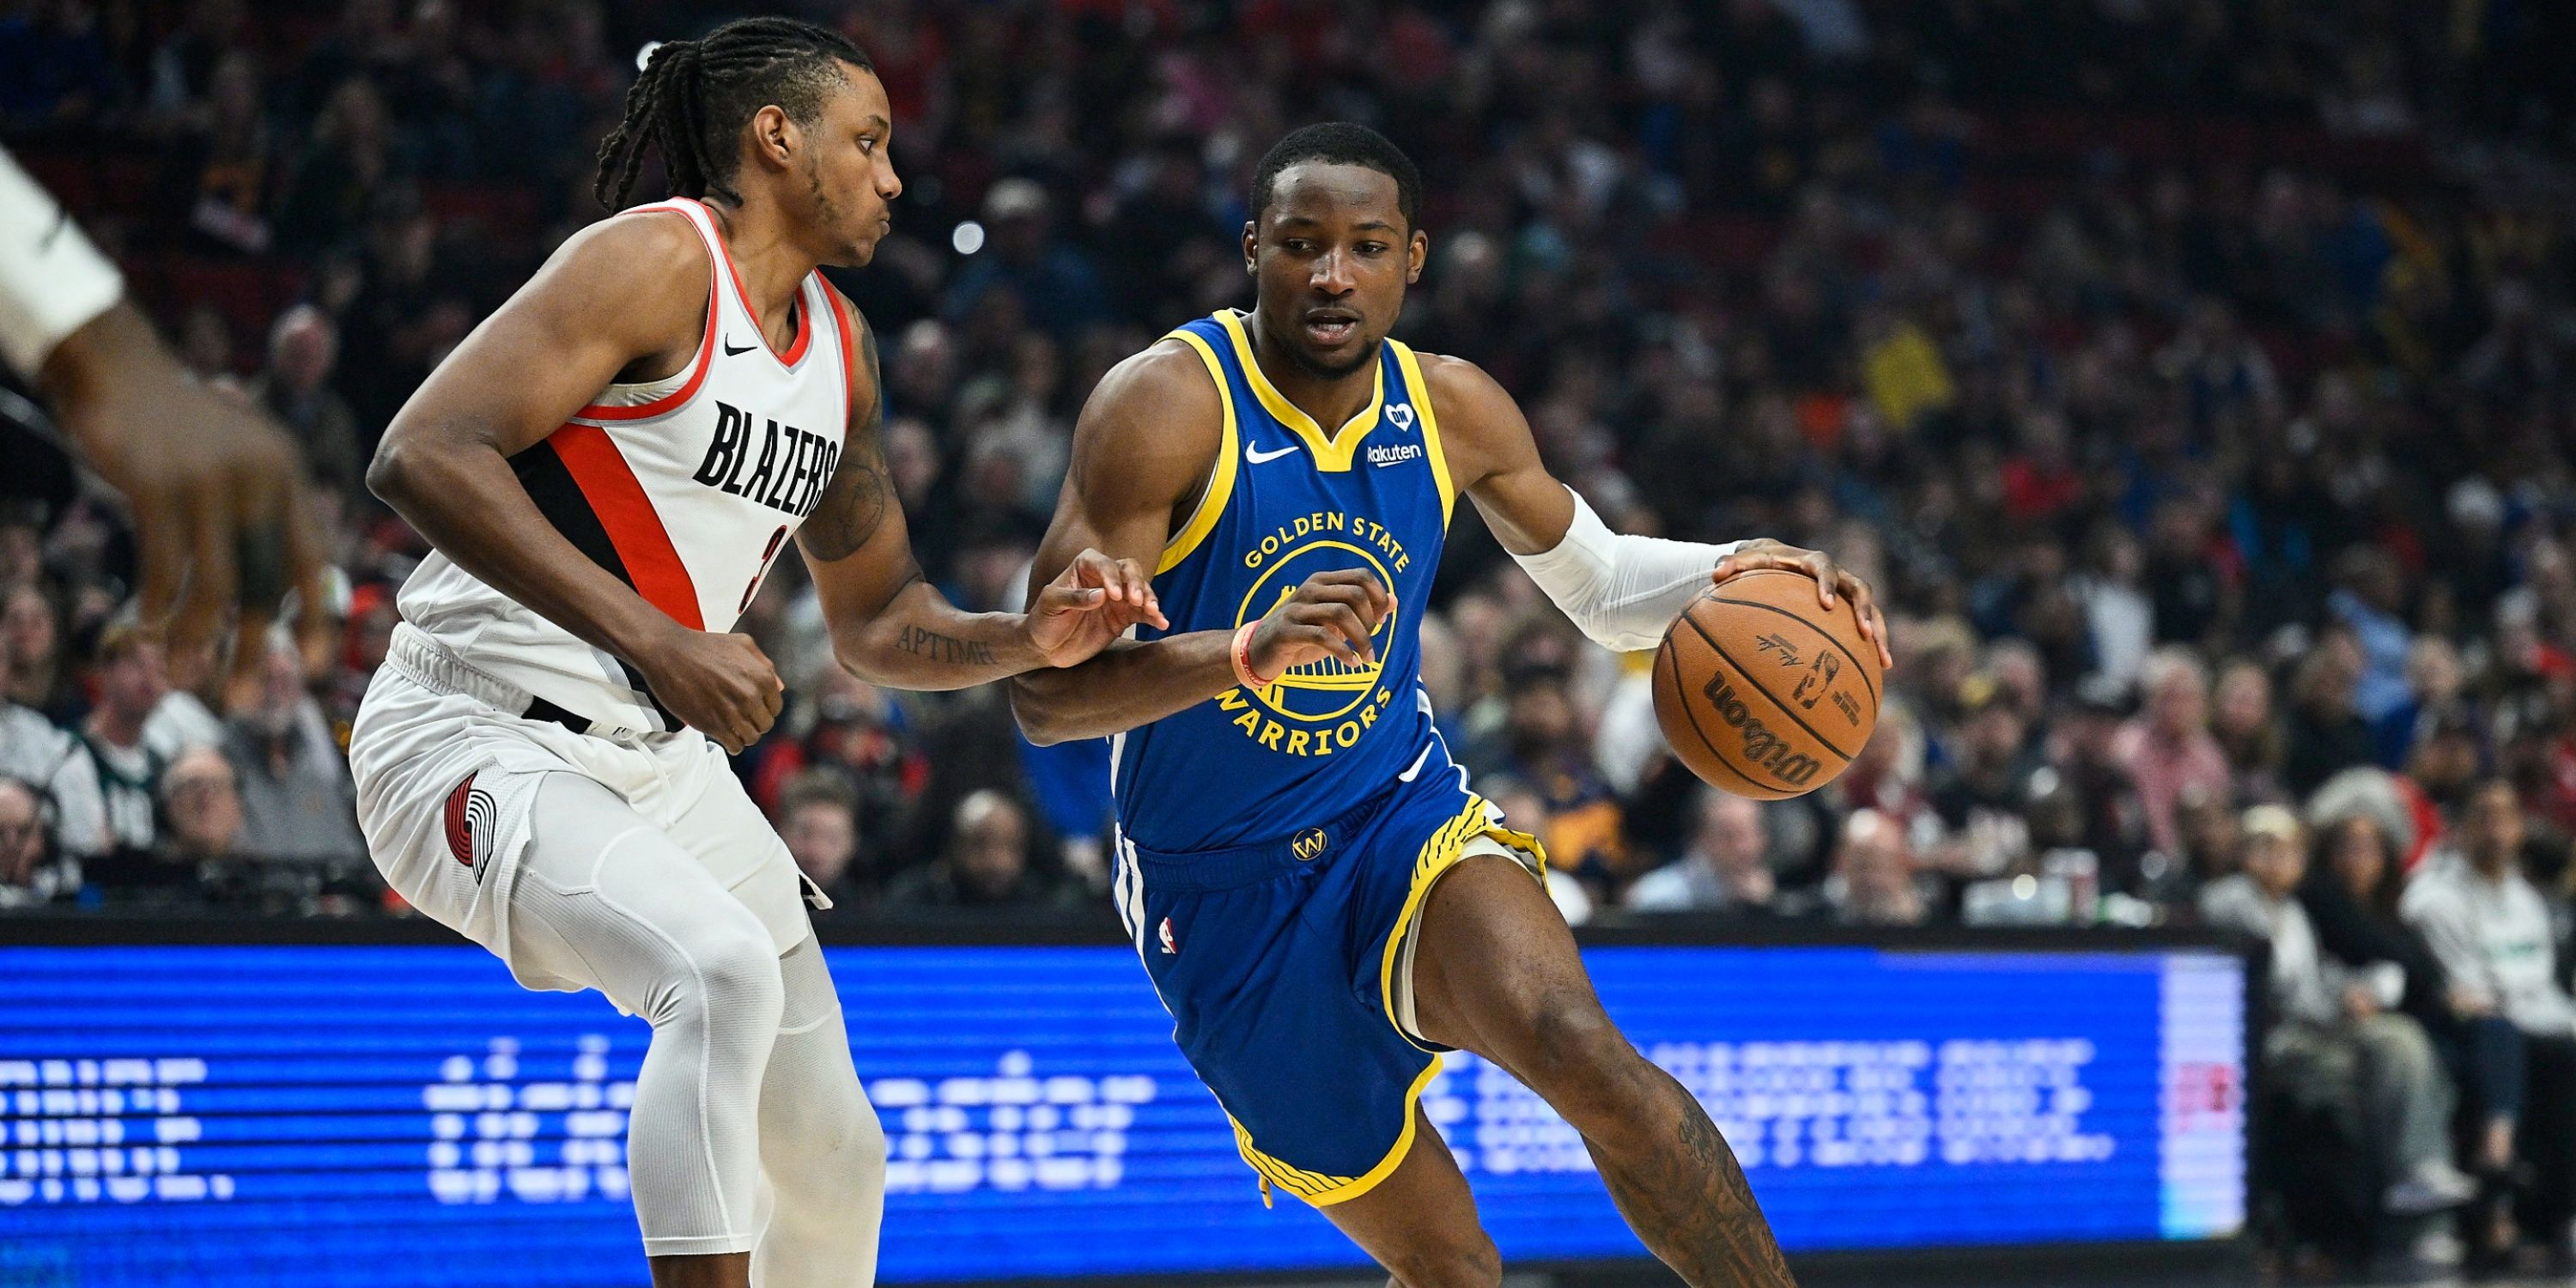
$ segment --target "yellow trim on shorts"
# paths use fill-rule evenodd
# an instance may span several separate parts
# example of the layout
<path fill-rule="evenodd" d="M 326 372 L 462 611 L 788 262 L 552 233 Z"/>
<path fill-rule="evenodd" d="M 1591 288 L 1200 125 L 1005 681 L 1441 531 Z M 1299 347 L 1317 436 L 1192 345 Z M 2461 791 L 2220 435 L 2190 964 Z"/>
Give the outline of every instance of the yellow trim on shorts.
<path fill-rule="evenodd" d="M 1389 339 L 1388 343 L 1396 358 L 1419 421 L 1428 458 L 1434 474 L 1442 508 L 1444 532 L 1454 509 L 1455 488 L 1448 467 L 1433 401 L 1413 350 L 1401 342 Z"/>
<path fill-rule="evenodd" d="M 1409 1154 L 1419 1132 L 1419 1100 L 1443 1066 L 1436 1052 L 1406 1092 L 1402 1131 L 1386 1155 L 1366 1173 L 1356 1177 L 1331 1177 L 1293 1167 L 1255 1147 L 1247 1129 L 1228 1115 L 1235 1132 L 1239 1153 L 1262 1179 L 1265 1206 L 1269 1203 L 1269 1190 L 1274 1185 L 1319 1208 L 1353 1200 L 1368 1193 L 1390 1176 Z"/>
<path fill-rule="evenodd" d="M 1417 857 L 1405 903 L 1388 937 L 1381 964 L 1381 1001 L 1383 1014 L 1401 1038 L 1418 1049 L 1436 1054 L 1398 1026 L 1392 1001 L 1392 983 L 1401 945 L 1417 924 L 1430 891 L 1447 872 L 1463 859 L 1465 844 L 1479 837 L 1489 837 L 1509 847 L 1524 851 L 1537 861 L 1540 868 L 1531 874 L 1544 886 L 1545 849 L 1535 836 L 1505 828 L 1491 821 L 1490 806 L 1484 798 L 1471 793 L 1468 806 L 1440 828 L 1425 844 Z"/>
<path fill-rule="evenodd" d="M 1275 1185 L 1319 1208 L 1361 1197 L 1384 1181 L 1407 1158 L 1418 1134 L 1420 1098 L 1442 1067 L 1442 1053 L 1425 1047 L 1395 1024 L 1392 1002 L 1392 979 L 1400 945 L 1418 920 L 1431 887 L 1463 858 L 1465 844 L 1479 837 L 1489 837 L 1532 856 L 1544 872 L 1545 850 L 1536 837 L 1494 824 L 1487 801 L 1471 794 L 1466 807 L 1434 833 L 1418 853 L 1405 904 L 1390 935 L 1381 966 L 1381 1002 L 1390 1024 L 1406 1042 L 1432 1057 L 1406 1092 L 1403 1127 L 1388 1153 L 1371 1169 L 1358 1177 L 1331 1177 L 1295 1167 L 1255 1147 L 1250 1132 L 1228 1113 L 1241 1157 L 1260 1176 L 1265 1206 Z M 1544 887 L 1544 876 L 1532 873 Z"/>
<path fill-rule="evenodd" d="M 1217 355 L 1203 338 L 1185 329 L 1176 329 L 1164 337 L 1181 339 L 1196 351 L 1215 383 L 1223 413 L 1220 448 L 1203 495 L 1184 526 L 1165 543 L 1155 573 L 1168 572 L 1189 556 L 1207 538 L 1223 515 L 1235 482 L 1240 448 L 1237 418 L 1229 383 Z"/>

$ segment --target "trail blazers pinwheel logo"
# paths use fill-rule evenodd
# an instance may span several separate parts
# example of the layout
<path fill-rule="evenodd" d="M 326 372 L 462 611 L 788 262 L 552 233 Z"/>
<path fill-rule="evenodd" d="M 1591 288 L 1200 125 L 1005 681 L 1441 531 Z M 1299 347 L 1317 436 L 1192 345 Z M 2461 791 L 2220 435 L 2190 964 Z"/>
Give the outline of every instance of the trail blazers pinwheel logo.
<path fill-rule="evenodd" d="M 444 829 L 450 851 L 457 861 L 471 870 L 478 881 L 482 879 L 491 850 L 496 823 L 496 806 L 492 795 L 476 786 L 476 775 L 469 774 L 447 797 L 444 807 Z"/>

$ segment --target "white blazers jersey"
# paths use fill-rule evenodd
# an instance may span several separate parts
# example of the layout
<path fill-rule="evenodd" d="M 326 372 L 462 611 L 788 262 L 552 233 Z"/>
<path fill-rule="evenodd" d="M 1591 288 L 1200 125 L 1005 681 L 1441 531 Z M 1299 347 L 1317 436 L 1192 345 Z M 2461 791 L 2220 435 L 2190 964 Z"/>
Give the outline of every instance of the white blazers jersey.
<path fill-rule="evenodd" d="M 684 216 L 707 244 L 713 274 L 704 334 L 693 362 L 664 381 L 610 385 L 551 436 L 510 459 L 515 472 L 549 523 L 584 554 L 683 626 L 713 633 L 731 630 L 768 570 L 834 473 L 845 443 L 858 341 L 856 321 L 817 273 L 798 288 L 794 338 L 783 354 L 770 348 L 708 209 L 696 200 L 677 198 L 632 209 L 619 217 Z M 456 659 L 611 730 L 672 731 L 680 726 L 629 667 L 432 553 L 406 582 L 397 599 L 402 618 Z"/>

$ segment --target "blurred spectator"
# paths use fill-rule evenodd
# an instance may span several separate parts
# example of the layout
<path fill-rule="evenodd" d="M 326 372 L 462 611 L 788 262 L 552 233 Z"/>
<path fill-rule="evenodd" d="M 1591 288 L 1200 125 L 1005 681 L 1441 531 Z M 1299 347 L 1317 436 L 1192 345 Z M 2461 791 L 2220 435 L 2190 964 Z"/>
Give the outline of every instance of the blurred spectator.
<path fill-rule="evenodd" d="M 986 789 L 970 793 L 959 803 L 952 820 L 948 844 L 934 863 L 903 873 L 888 886 L 886 900 L 890 906 L 947 909 L 1011 907 L 1038 911 L 1066 906 L 1074 891 L 1046 873 L 1036 857 L 1026 808 L 1002 792 Z"/>
<path fill-rule="evenodd" d="M 310 143 L 291 171 L 275 222 L 279 242 L 289 248 L 307 253 L 332 248 L 354 234 L 362 225 L 374 200 L 392 177 L 394 162 L 391 129 L 382 93 L 371 80 L 354 77 L 337 87 L 314 122 Z"/>
<path fill-rule="evenodd" d="M 2114 753 L 2135 783 L 2150 844 L 2169 854 L 2178 852 L 2180 838 L 2176 817 L 2177 803 L 2185 792 L 2195 790 L 2222 796 L 2230 794 L 2232 784 L 2228 757 L 2208 729 L 2206 672 L 2193 653 L 2175 646 L 2156 652 L 2141 669 L 2140 684 L 2146 706 L 2140 717 L 2121 729 Z"/>
<path fill-rule="evenodd" d="M 64 635 L 61 609 L 54 596 L 36 582 L 24 582 L 0 592 L 0 633 L 6 633 L 11 666 L 6 700 L 38 712 L 50 720 L 61 720 L 74 710 L 74 695 L 63 653 Z"/>
<path fill-rule="evenodd" d="M 281 642 L 268 652 L 256 701 L 230 721 L 229 753 L 238 772 L 237 787 L 242 824 L 238 841 L 241 852 L 266 863 L 302 865 L 320 872 L 351 871 L 365 865 L 366 848 L 355 824 L 354 786 L 348 766 L 312 697 L 303 688 L 299 657 L 292 646 Z"/>
<path fill-rule="evenodd" d="M 83 740 L 98 770 L 111 848 L 129 855 L 147 854 L 154 846 L 161 779 L 171 758 L 182 746 L 155 746 L 148 724 L 170 690 L 160 646 L 128 622 L 109 627 L 98 646 L 94 666 L 96 701 L 83 725 Z"/>
<path fill-rule="evenodd" d="M 1596 898 L 1623 881 L 1631 862 L 1620 804 L 1593 764 L 1592 747 L 1569 672 L 1557 661 L 1532 661 L 1517 666 L 1503 682 L 1508 701 L 1503 722 L 1489 744 L 1468 748 L 1468 763 L 1512 777 L 1527 786 L 1545 804 L 1546 829 L 1540 834 L 1552 862 L 1583 880 Z"/>
<path fill-rule="evenodd" d="M 2447 976 L 2451 1009 L 2466 1018 L 2500 1016 L 2520 1032 L 2525 1063 L 2518 1081 L 2510 1068 L 2490 1071 L 2484 1091 L 2487 1132 L 2480 1145 L 2481 1161 L 2499 1168 L 2518 1155 L 2537 1172 L 2519 1207 L 2520 1228 L 2554 1244 L 2568 1227 L 2576 1169 L 2576 1005 L 2558 976 L 2555 926 L 2547 903 L 2520 869 L 2528 827 L 2516 789 L 2506 781 L 2490 780 L 2472 790 L 2455 841 L 2430 856 L 2401 899 L 2401 913 L 2422 935 Z"/>
<path fill-rule="evenodd" d="M 1822 890 L 1823 912 L 1829 919 L 1845 925 L 1900 926 L 1923 924 L 1929 917 L 1933 903 L 1917 876 L 1904 834 L 1893 820 L 1874 809 L 1854 809 L 1844 821 L 1831 872 Z"/>
<path fill-rule="evenodd" d="M 1947 837 L 1933 861 L 1939 869 L 1957 879 L 1991 877 L 2015 865 L 2031 851 L 2029 815 L 2031 776 L 2040 769 L 2040 756 L 2030 744 L 2020 712 L 1998 692 L 1988 692 L 1972 703 L 1958 741 L 1929 798 Z"/>
<path fill-rule="evenodd" d="M 188 897 L 200 889 L 212 890 L 226 878 L 225 869 L 244 858 L 238 846 L 245 821 L 237 776 L 231 762 L 215 747 L 194 747 L 182 753 L 163 775 L 162 809 L 165 823 L 152 867 L 129 874 L 124 890 L 155 902 Z"/>
<path fill-rule="evenodd" d="M 51 845 L 61 852 L 78 856 L 96 856 L 110 847 L 108 824 L 95 762 L 78 738 L 29 708 L 0 696 L 0 775 L 33 786 L 43 794 L 50 813 Z M 14 670 L 14 632 L 0 631 L 0 695 L 15 688 L 7 683 Z"/>
<path fill-rule="evenodd" d="M 2374 751 L 2369 724 L 2355 704 L 2355 690 L 2363 670 L 2362 648 L 2348 631 L 2330 630 L 2323 635 L 2318 647 L 2300 660 L 2295 669 L 2283 772 L 2284 784 L 2295 794 L 2306 796 L 2343 768 L 2372 763 Z"/>
<path fill-rule="evenodd" d="M 338 355 L 338 329 L 327 313 L 311 305 L 299 305 L 282 314 L 270 332 L 267 367 L 252 385 L 252 395 L 293 432 L 317 483 L 352 498 L 363 496 L 363 469 L 352 411 L 330 383 Z"/>
<path fill-rule="evenodd" d="M 2336 1118 L 2350 1141 L 2376 1152 L 2384 1209 L 2402 1215 L 2420 1215 L 2458 1206 L 2476 1193 L 2476 1183 L 2450 1164 L 2449 1118 L 2454 1095 L 2422 1027 L 2409 1017 L 2391 1012 L 2400 992 L 2385 975 L 2355 974 L 2322 953 L 2307 913 L 2295 896 L 2305 874 L 2307 837 L 2295 814 L 2279 805 L 2259 805 L 2244 815 L 2245 871 L 2212 884 L 2200 897 L 2205 921 L 2270 945 L 2270 996 L 2277 1016 L 2264 1041 L 2261 1076 L 2279 1093 Z"/>
<path fill-rule="evenodd" d="M 37 907 L 69 898 L 81 886 L 81 868 L 76 858 L 55 854 L 44 816 L 46 801 L 37 789 L 16 778 L 0 777 L 0 909 Z"/>
<path fill-rule="evenodd" d="M 2365 720 L 2378 722 L 2406 701 L 2408 694 L 2409 633 L 2402 617 L 2402 572 L 2394 556 L 2378 546 L 2358 546 L 2346 552 L 2337 567 L 2339 585 L 2328 601 L 2335 618 L 2350 630 L 2363 655 L 2363 666 L 2355 685 L 2354 706 Z"/>
<path fill-rule="evenodd" d="M 2238 806 L 2278 799 L 2284 794 L 2279 775 L 2285 754 L 2285 737 L 2274 709 L 2270 676 L 2259 663 L 2245 657 L 2232 660 L 2220 671 L 2214 698 L 2210 731 L 2227 759 L 2231 804 Z"/>
<path fill-rule="evenodd" d="M 975 330 L 979 313 L 989 319 L 999 296 L 1008 296 L 1007 305 L 1024 311 L 1028 321 L 1055 336 L 1059 342 L 1069 342 L 1082 327 L 1105 316 L 1109 302 L 1087 255 L 1070 243 L 1052 238 L 1052 199 L 1037 180 L 1011 176 L 995 182 L 985 195 L 982 210 L 983 252 L 972 256 L 949 290 L 945 312 L 950 323 Z"/>
<path fill-rule="evenodd" d="M 1640 877 L 1625 896 L 1625 907 L 1638 912 L 1720 911 L 1740 915 L 1772 915 L 1777 891 L 1762 807 L 1754 801 L 1712 788 L 1701 789 L 1698 822 L 1688 850 L 1677 860 Z"/>
<path fill-rule="evenodd" d="M 777 808 L 779 833 L 801 872 L 837 905 L 857 907 L 873 892 L 861 883 L 858 799 L 845 777 L 831 767 L 804 770 L 787 783 Z"/>

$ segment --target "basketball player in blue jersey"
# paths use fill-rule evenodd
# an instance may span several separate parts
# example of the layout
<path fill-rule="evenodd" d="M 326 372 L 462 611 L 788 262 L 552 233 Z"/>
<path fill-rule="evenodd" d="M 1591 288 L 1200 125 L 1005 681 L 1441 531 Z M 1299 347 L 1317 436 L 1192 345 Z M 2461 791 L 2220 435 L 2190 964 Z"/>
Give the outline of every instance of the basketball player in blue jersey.
<path fill-rule="evenodd" d="M 1291 133 L 1257 167 L 1243 247 L 1257 304 L 1190 323 L 1109 373 L 1081 413 L 1066 491 L 1038 562 L 1048 567 L 1087 547 L 1157 567 L 1153 590 L 1169 629 L 1147 628 L 1078 667 L 1014 678 L 1014 708 L 1035 741 L 1110 736 L 1119 833 L 1115 898 L 1186 1054 L 1233 1121 L 1240 1150 L 1262 1183 L 1313 1203 L 1408 1288 L 1499 1284 L 1499 1254 L 1480 1226 L 1464 1176 L 1417 1104 L 1444 1048 L 1470 1049 L 1522 1079 L 1580 1130 L 1619 1208 L 1649 1248 L 1695 1286 L 1782 1286 L 1792 1281 L 1738 1164 L 1699 1103 L 1620 1036 L 1597 1002 L 1568 929 L 1543 890 L 1538 842 L 1508 829 L 1448 756 L 1418 683 L 1418 627 L 1455 499 L 1463 492 L 1541 587 L 1594 639 L 1621 649 L 1649 648 L 1701 587 L 1761 567 L 1811 574 L 1824 605 L 1847 597 L 1888 659 L 1869 589 L 1821 554 L 1761 540 L 1710 547 L 1614 534 L 1544 467 L 1516 404 L 1480 369 L 1387 339 L 1427 253 L 1415 167 L 1376 133 L 1331 123 Z"/>

